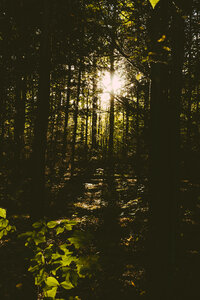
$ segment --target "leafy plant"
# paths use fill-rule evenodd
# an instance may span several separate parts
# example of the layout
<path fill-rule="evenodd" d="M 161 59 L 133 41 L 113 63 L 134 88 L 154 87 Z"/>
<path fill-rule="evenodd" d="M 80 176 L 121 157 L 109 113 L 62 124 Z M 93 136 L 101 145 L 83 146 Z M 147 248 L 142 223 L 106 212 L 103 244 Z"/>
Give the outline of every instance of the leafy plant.
<path fill-rule="evenodd" d="M 9 221 L 6 217 L 6 209 L 2 208 L 0 208 L 0 239 L 2 239 L 2 237 L 7 235 L 9 232 L 13 232 L 16 231 L 16 227 L 11 225 L 10 225 Z"/>
<path fill-rule="evenodd" d="M 33 224 L 33 230 L 22 234 L 19 237 L 25 237 L 26 240 L 25 245 L 33 250 L 33 257 L 30 262 L 30 266 L 28 270 L 32 273 L 35 279 L 35 284 L 40 288 L 41 296 L 45 299 L 56 299 L 56 295 L 60 293 L 62 294 L 72 289 L 78 285 L 78 280 L 86 276 L 90 277 L 96 267 L 98 269 L 98 259 L 96 255 L 92 255 L 86 256 L 82 255 L 80 249 L 84 247 L 89 243 L 90 237 L 89 235 L 79 230 L 73 231 L 73 226 L 77 224 L 77 222 L 66 219 L 47 222 L 43 220 Z M 69 299 L 78 299 L 71 296 Z"/>

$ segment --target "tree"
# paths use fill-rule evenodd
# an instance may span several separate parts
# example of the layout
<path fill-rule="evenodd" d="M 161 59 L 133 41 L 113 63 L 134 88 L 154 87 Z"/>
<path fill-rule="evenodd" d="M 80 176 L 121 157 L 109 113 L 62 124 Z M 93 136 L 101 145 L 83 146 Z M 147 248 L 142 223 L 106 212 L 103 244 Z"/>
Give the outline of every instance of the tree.
<path fill-rule="evenodd" d="M 183 62 L 184 40 L 184 25 L 183 20 L 173 4 L 168 1 L 150 1 L 155 9 L 152 13 L 150 32 L 151 36 L 151 53 L 153 57 L 151 65 L 151 167 L 150 190 L 150 256 L 149 281 L 150 297 L 157 299 L 176 299 L 174 282 L 175 274 L 175 268 L 177 253 L 177 221 L 178 215 L 177 211 L 179 186 L 179 153 L 180 141 L 179 137 L 180 131 L 179 124 L 181 91 L 182 83 L 181 79 Z M 171 45 L 171 55 L 170 53 L 169 42 Z"/>
<path fill-rule="evenodd" d="M 45 156 L 47 141 L 47 134 L 49 111 L 50 84 L 50 73 L 51 57 L 50 34 L 50 30 L 49 26 L 50 22 L 50 6 L 49 1 L 43 0 L 43 23 L 41 40 L 40 49 L 40 59 L 39 82 L 39 86 L 37 104 L 37 114 L 34 131 L 33 153 L 32 158 L 32 189 L 31 210 L 31 214 L 34 219 L 42 218 L 45 214 Z"/>

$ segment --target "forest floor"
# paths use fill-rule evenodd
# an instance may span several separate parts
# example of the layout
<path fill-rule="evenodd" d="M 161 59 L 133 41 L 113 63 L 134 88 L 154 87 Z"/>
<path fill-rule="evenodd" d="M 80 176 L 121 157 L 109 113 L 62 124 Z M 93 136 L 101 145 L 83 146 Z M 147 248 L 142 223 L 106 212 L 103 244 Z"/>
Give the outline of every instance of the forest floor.
<path fill-rule="evenodd" d="M 146 239 L 148 231 L 148 184 L 146 178 L 138 180 L 134 173 L 130 164 L 116 164 L 112 172 L 106 164 L 101 162 L 95 162 L 85 169 L 80 170 L 74 178 L 70 180 L 67 174 L 63 175 L 63 180 L 54 184 L 51 191 L 49 215 L 53 218 L 67 217 L 78 221 L 80 229 L 90 233 L 94 238 L 94 250 L 100 257 L 101 270 L 90 284 L 86 282 L 77 291 L 80 296 L 81 300 L 104 299 L 130 299 L 145 298 L 147 285 L 145 274 L 146 265 L 148 261 L 148 253 L 146 243 Z M 181 187 L 180 235 L 177 266 L 177 299 L 195 299 L 199 289 L 200 267 L 200 198 L 200 185 L 194 181 L 182 180 Z M 34 286 L 34 281 L 31 275 L 27 270 L 29 261 L 23 258 L 32 255 L 24 246 L 22 241 L 7 238 L 0 246 L 0 300 L 37 299 L 37 291 Z M 16 221 L 22 233 L 29 221 L 26 215 L 17 216 Z"/>

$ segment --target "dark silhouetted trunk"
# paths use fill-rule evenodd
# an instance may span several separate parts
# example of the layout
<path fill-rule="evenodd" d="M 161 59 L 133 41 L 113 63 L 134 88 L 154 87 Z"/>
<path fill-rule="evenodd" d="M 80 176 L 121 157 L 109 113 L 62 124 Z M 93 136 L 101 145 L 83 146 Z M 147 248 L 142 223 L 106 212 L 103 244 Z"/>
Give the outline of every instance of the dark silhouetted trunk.
<path fill-rule="evenodd" d="M 25 112 L 26 92 L 26 80 L 25 76 L 24 79 L 21 74 L 18 74 L 16 82 L 16 88 L 15 109 L 15 114 L 14 131 L 15 151 L 15 161 L 19 168 L 19 163 L 21 154 L 23 147 L 24 141 L 24 137 L 25 117 Z"/>
<path fill-rule="evenodd" d="M 0 88 L 0 159 L 2 158 L 3 150 L 4 139 L 5 131 L 5 124 L 4 126 L 5 118 L 5 101 L 6 97 L 5 88 L 5 83 L 3 73 L 1 70 L 0 75 L 0 83 L 1 81 Z"/>
<path fill-rule="evenodd" d="M 71 175 L 72 177 L 74 173 L 75 163 L 75 154 L 76 140 L 77 134 L 78 116 L 78 109 L 80 97 L 81 80 L 82 66 L 82 61 L 80 61 L 79 69 L 78 74 L 77 92 L 77 94 L 76 99 L 74 105 L 74 117 L 73 115 L 74 123 L 73 133 L 72 142 L 71 159 Z"/>
<path fill-rule="evenodd" d="M 139 108 L 140 110 L 139 103 L 140 98 L 139 100 L 140 95 L 139 90 L 140 86 L 139 88 L 139 83 L 137 82 L 136 99 L 136 172 L 138 177 L 139 177 L 140 169 L 141 165 L 140 167 L 140 134 L 139 130 L 140 132 L 139 115 Z"/>
<path fill-rule="evenodd" d="M 149 261 L 149 285 L 150 299 L 161 300 L 167 300 L 176 299 L 175 288 L 175 259 L 177 251 L 177 220 L 178 216 L 177 211 L 177 206 L 179 186 L 179 106 L 181 95 L 181 78 L 183 54 L 183 21 L 179 15 L 174 11 L 171 26 L 172 54 L 172 62 L 165 61 L 152 63 L 151 68 L 151 166 L 150 189 L 150 222 Z M 155 9 L 152 28 L 153 40 L 155 44 L 161 34 L 167 36 L 169 23 L 169 9 L 167 1 L 162 1 L 159 9 Z"/>
<path fill-rule="evenodd" d="M 92 107 L 92 148 L 95 149 L 96 149 L 97 145 L 97 99 L 98 101 L 97 94 L 97 76 L 96 63 L 96 59 L 94 56 L 93 65 L 94 69 L 93 84 L 93 98 Z"/>
<path fill-rule="evenodd" d="M 86 121 L 85 126 L 85 155 L 87 161 L 88 147 L 88 126 L 89 110 L 89 89 L 87 94 L 86 101 L 86 119 L 85 123 Z"/>
<path fill-rule="evenodd" d="M 186 141 L 187 151 L 187 155 L 189 155 L 191 148 L 191 143 L 192 117 L 191 108 L 192 110 L 192 72 L 191 68 L 192 50 L 191 48 L 192 44 L 192 15 L 190 15 L 189 18 L 189 34 L 188 57 L 188 90 L 186 96 L 187 94 L 187 130 Z"/>
<path fill-rule="evenodd" d="M 49 17 L 50 9 L 50 5 L 48 0 L 44 0 L 43 3 L 44 10 L 43 13 L 43 24 L 41 40 L 40 51 L 40 58 L 39 81 L 39 86 L 37 104 L 37 113 L 34 131 L 34 136 L 32 164 L 32 194 L 31 211 L 31 215 L 33 219 L 39 219 L 45 215 L 45 156 L 47 140 L 47 131 L 48 125 L 50 89 L 50 42 L 49 25 L 50 15 Z"/>
<path fill-rule="evenodd" d="M 63 147 L 62 154 L 63 158 L 64 158 L 66 154 L 67 142 L 68 125 L 69 115 L 70 98 L 71 96 L 71 76 L 72 78 L 71 69 L 71 62 L 69 59 L 68 70 L 67 87 L 66 101 L 65 108 L 65 121 L 64 125 L 63 142 Z"/>

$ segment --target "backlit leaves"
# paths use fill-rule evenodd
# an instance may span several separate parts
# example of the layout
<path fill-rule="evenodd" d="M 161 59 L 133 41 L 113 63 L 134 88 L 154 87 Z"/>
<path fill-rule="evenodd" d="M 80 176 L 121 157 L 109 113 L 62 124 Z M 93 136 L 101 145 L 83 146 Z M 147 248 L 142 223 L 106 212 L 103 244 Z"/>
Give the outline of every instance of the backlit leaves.
<path fill-rule="evenodd" d="M 0 217 L 5 218 L 6 218 L 6 210 L 2 208 L 0 208 Z"/>
<path fill-rule="evenodd" d="M 160 0 L 149 0 L 153 8 L 154 9 L 157 4 Z"/>
<path fill-rule="evenodd" d="M 57 278 L 52 277 L 48 277 L 46 281 L 47 286 L 54 287 L 59 285 L 59 282 L 55 279 Z"/>

